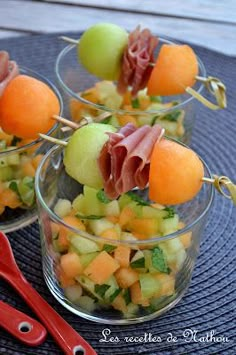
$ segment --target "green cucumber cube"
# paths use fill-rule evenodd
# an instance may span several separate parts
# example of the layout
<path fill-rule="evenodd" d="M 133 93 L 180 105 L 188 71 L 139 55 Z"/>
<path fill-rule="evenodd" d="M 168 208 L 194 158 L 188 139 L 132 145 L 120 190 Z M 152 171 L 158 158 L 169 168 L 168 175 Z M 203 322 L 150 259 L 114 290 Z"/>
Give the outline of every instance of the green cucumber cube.
<path fill-rule="evenodd" d="M 71 211 L 72 206 L 70 201 L 66 199 L 58 199 L 58 200 L 55 206 L 54 207 L 54 211 L 58 216 L 62 218 L 68 215 Z"/>
<path fill-rule="evenodd" d="M 141 289 L 142 294 L 144 298 L 150 298 L 152 297 L 160 291 L 161 287 L 161 285 L 159 281 L 149 273 L 145 273 L 147 274 L 140 274 L 139 277 Z"/>
<path fill-rule="evenodd" d="M 112 228 L 114 228 L 114 224 L 106 219 L 107 218 L 102 218 L 94 220 L 89 220 L 88 223 L 89 227 L 94 234 L 96 235 L 100 235 L 106 230 Z"/>
<path fill-rule="evenodd" d="M 172 233 L 178 230 L 179 218 L 177 214 L 174 214 L 174 217 L 163 219 L 160 222 L 160 231 L 162 234 L 163 235 L 167 235 Z"/>
<path fill-rule="evenodd" d="M 12 180 L 14 177 L 14 173 L 12 168 L 8 166 L 3 166 L 5 167 L 0 167 L 0 181 L 4 182 L 7 181 Z"/>
<path fill-rule="evenodd" d="M 77 252 L 77 253 L 82 254 L 93 253 L 99 251 L 100 249 L 97 243 L 89 239 L 76 234 L 70 236 L 70 244 L 74 247 Z"/>

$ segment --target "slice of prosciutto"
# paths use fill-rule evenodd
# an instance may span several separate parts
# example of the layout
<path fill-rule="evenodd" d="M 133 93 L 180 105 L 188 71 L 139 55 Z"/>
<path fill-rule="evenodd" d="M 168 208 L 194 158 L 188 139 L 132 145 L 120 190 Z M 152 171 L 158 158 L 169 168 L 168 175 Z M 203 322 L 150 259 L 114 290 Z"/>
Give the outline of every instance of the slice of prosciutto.
<path fill-rule="evenodd" d="M 129 34 L 128 45 L 123 55 L 122 62 L 121 73 L 118 81 L 117 88 L 118 92 L 122 95 L 126 92 L 129 86 L 133 87 L 131 93 L 133 98 L 135 98 L 139 90 L 145 88 L 153 68 L 150 65 L 150 63 L 154 62 L 154 51 L 158 44 L 158 38 L 152 35 L 149 29 L 143 29 L 142 31 L 140 26 L 137 26 L 137 28 Z"/>
<path fill-rule="evenodd" d="M 98 163 L 104 184 L 104 191 L 109 198 L 114 199 L 124 193 L 129 191 L 135 187 L 140 189 L 144 189 L 148 183 L 151 153 L 156 142 L 160 140 L 164 134 L 164 130 L 160 125 L 155 125 L 152 127 L 146 125 L 139 128 L 134 127 L 132 124 L 128 124 L 116 133 L 109 133 L 109 138 L 103 147 L 98 158 Z"/>
<path fill-rule="evenodd" d="M 14 61 L 10 61 L 8 52 L 4 51 L 0 51 L 0 97 L 8 84 L 13 78 L 19 74 L 19 69 L 17 63 Z"/>

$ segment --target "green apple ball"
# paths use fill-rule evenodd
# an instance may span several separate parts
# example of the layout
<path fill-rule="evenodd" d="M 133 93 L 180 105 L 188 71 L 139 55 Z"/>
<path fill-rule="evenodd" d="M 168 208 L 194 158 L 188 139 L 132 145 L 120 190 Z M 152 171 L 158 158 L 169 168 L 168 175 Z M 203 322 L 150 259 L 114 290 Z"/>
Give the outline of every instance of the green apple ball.
<path fill-rule="evenodd" d="M 92 123 L 76 130 L 69 140 L 68 144 L 65 149 L 64 160 L 65 169 L 68 175 L 70 176 L 80 183 L 96 189 L 99 189 L 103 187 L 102 177 L 101 176 L 97 161 L 98 157 L 103 146 L 108 139 L 109 138 L 106 132 L 114 132 L 117 130 L 112 126 L 107 124 L 97 123 Z"/>
<path fill-rule="evenodd" d="M 128 33 L 122 28 L 114 24 L 106 23 L 100 23 L 91 27 L 83 33 L 78 44 L 78 57 L 82 65 L 86 68 L 88 72 L 104 80 L 114 80 L 118 79 L 121 67 L 122 56 L 128 43 Z"/>

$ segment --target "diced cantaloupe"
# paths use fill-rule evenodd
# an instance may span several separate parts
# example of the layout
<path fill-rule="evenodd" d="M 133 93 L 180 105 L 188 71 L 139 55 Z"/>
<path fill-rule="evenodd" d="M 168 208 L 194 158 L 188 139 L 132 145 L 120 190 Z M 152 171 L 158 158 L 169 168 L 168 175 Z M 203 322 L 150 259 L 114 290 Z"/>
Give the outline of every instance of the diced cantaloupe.
<path fill-rule="evenodd" d="M 58 244 L 60 248 L 65 249 L 69 247 L 69 240 L 68 238 L 71 233 L 74 233 L 71 231 L 62 225 L 61 225 L 58 238 Z M 63 218 L 63 220 L 64 222 L 74 228 L 84 231 L 86 230 L 86 228 L 82 221 L 76 217 L 74 216 L 67 216 Z"/>
<path fill-rule="evenodd" d="M 131 248 L 127 246 L 122 245 L 118 245 L 115 250 L 114 253 L 114 258 L 117 260 L 121 267 L 126 267 L 126 269 L 129 265 L 130 261 Z"/>
<path fill-rule="evenodd" d="M 93 281 L 97 284 L 101 285 L 101 284 L 105 283 L 108 278 L 119 268 L 119 263 L 111 256 L 105 251 L 103 251 L 94 259 L 93 259 L 91 263 L 85 268 L 84 273 L 87 276 Z"/>
<path fill-rule="evenodd" d="M 163 296 L 168 296 L 172 295 L 175 291 L 175 278 L 171 275 L 160 273 L 153 274 L 153 276 L 154 277 L 155 277 L 158 282 L 160 282 L 161 287 L 157 294 L 155 295 L 160 297 Z"/>
<path fill-rule="evenodd" d="M 115 275 L 118 285 L 122 288 L 127 288 L 129 287 L 136 282 L 139 278 L 139 273 L 135 270 L 130 267 L 121 267 L 120 269 L 116 271 Z"/>
<path fill-rule="evenodd" d="M 140 283 L 141 282 L 137 281 L 132 285 L 131 284 L 130 290 L 132 304 L 133 303 L 138 305 L 147 306 L 150 304 L 148 299 L 145 299 L 142 294 L 141 290 Z"/>
<path fill-rule="evenodd" d="M 61 256 L 60 263 L 62 269 L 65 275 L 69 278 L 73 278 L 81 274 L 82 272 L 82 266 L 79 255 L 76 253 L 72 252 L 68 252 L 68 253 Z"/>
<path fill-rule="evenodd" d="M 71 286 L 76 284 L 76 283 L 75 279 L 72 278 L 67 276 L 63 270 L 61 269 L 59 273 L 59 278 L 58 276 L 60 283 L 61 287 L 64 288 Z"/>
<path fill-rule="evenodd" d="M 184 234 L 179 237 L 181 242 L 186 250 L 191 244 L 192 236 L 192 232 L 190 232 L 192 231 L 188 232 Z"/>
<path fill-rule="evenodd" d="M 136 217 L 136 215 L 134 211 L 134 210 L 127 206 L 125 206 L 122 210 L 119 217 L 119 223 L 122 228 L 124 228 L 130 221 L 131 220 Z"/>
<path fill-rule="evenodd" d="M 0 204 L 11 208 L 14 209 L 20 206 L 21 204 L 21 202 L 18 196 L 14 191 L 9 188 L 7 188 L 3 190 L 0 195 Z"/>
<path fill-rule="evenodd" d="M 109 239 L 118 240 L 119 240 L 120 235 L 115 227 L 111 227 L 113 228 L 109 228 L 103 231 L 100 235 L 101 237 Z"/>
<path fill-rule="evenodd" d="M 129 123 L 132 123 L 136 128 L 137 126 L 137 121 L 136 117 L 135 117 L 131 115 L 126 114 L 124 115 L 120 115 L 119 114 L 118 119 L 120 126 L 124 126 Z"/>
<path fill-rule="evenodd" d="M 152 236 L 157 234 L 158 233 L 158 229 L 159 227 L 157 219 L 153 218 L 134 218 L 129 222 L 129 226 L 130 230 L 139 234 L 143 234 L 147 236 Z"/>
<path fill-rule="evenodd" d="M 120 293 L 114 300 L 112 303 L 113 308 L 122 312 L 122 313 L 126 313 L 127 311 L 127 306 L 125 301 L 122 295 Z"/>

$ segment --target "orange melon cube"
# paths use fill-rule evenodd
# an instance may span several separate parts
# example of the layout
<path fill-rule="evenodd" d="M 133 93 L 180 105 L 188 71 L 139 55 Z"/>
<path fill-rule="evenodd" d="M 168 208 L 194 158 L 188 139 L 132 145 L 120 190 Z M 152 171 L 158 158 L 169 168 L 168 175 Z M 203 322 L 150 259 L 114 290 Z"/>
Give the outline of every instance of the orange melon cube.
<path fill-rule="evenodd" d="M 139 278 L 139 273 L 135 270 L 130 267 L 121 267 L 115 274 L 116 279 L 118 284 L 121 288 L 127 288 L 129 287 L 136 282 Z"/>
<path fill-rule="evenodd" d="M 73 278 L 81 274 L 82 272 L 82 266 L 79 255 L 74 252 L 69 252 L 69 253 L 62 255 L 60 260 L 60 264 L 63 271 L 65 275 L 69 278 Z"/>
<path fill-rule="evenodd" d="M 0 204 L 4 206 L 6 206 L 10 208 L 14 209 L 20 206 L 21 205 L 21 201 L 20 201 L 18 196 L 14 191 L 9 188 L 7 188 L 3 190 L 0 195 Z"/>
<path fill-rule="evenodd" d="M 137 120 L 134 116 L 130 115 L 126 114 L 128 115 L 120 115 L 119 114 L 118 119 L 120 126 L 125 126 L 126 124 L 131 123 L 136 127 L 138 126 L 137 124 Z"/>
<path fill-rule="evenodd" d="M 132 303 L 139 305 L 146 306 L 148 306 L 150 304 L 148 299 L 145 299 L 142 294 L 140 285 L 139 281 L 136 281 L 132 286 L 131 284 L 130 291 L 131 299 Z"/>
<path fill-rule="evenodd" d="M 102 284 L 106 282 L 109 278 L 119 267 L 119 263 L 111 256 L 105 251 L 100 252 L 97 257 L 95 257 L 85 269 L 84 274 L 97 284 L 101 285 Z"/>
<path fill-rule="evenodd" d="M 127 307 L 124 299 L 120 293 L 114 300 L 112 303 L 113 308 L 122 312 L 125 313 L 127 312 Z"/>
<path fill-rule="evenodd" d="M 159 297 L 164 296 L 168 296 L 172 295 L 175 291 L 175 278 L 171 275 L 160 273 L 152 275 L 161 283 L 161 288 L 157 295 L 155 295 Z"/>
<path fill-rule="evenodd" d="M 121 227 L 125 227 L 130 221 L 131 220 L 136 217 L 136 215 L 133 209 L 132 210 L 129 206 L 125 206 L 122 210 L 119 217 L 119 223 Z"/>
<path fill-rule="evenodd" d="M 120 246 L 117 246 L 114 252 L 114 258 L 117 260 L 121 267 L 123 267 L 127 268 L 129 265 L 130 261 L 130 257 L 131 251 L 130 247 L 122 245 L 118 245 Z"/>
<path fill-rule="evenodd" d="M 59 276 L 58 276 L 61 287 L 65 288 L 66 287 L 71 286 L 77 283 L 76 282 L 74 279 L 67 276 L 62 269 L 61 269 L 59 273 Z"/>
<path fill-rule="evenodd" d="M 131 230 L 139 235 L 153 236 L 153 235 L 157 234 L 158 230 L 158 223 L 157 219 L 153 218 L 135 218 L 129 222 L 129 227 Z"/>

